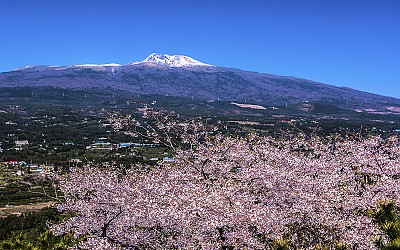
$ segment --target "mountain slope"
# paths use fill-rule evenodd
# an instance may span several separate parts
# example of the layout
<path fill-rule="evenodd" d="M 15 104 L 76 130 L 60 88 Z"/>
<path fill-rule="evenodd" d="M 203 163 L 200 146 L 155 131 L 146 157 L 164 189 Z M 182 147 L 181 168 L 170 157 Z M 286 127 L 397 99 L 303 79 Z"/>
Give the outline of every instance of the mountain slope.
<path fill-rule="evenodd" d="M 273 75 L 212 66 L 185 56 L 175 56 L 152 54 L 143 61 L 121 66 L 117 64 L 59 66 L 33 66 L 20 68 L 10 72 L 0 73 L 0 87 L 51 87 L 65 89 L 76 89 L 89 90 L 93 89 L 110 92 L 115 91 L 121 91 L 134 94 L 151 94 L 182 97 L 203 100 L 217 100 L 232 101 L 241 103 L 245 102 L 271 106 L 284 106 L 307 102 L 321 102 L 336 106 L 342 109 L 365 110 L 369 112 L 395 112 L 400 106 L 400 100 L 395 98 L 387 97 L 346 88 L 316 82 L 299 78 Z"/>

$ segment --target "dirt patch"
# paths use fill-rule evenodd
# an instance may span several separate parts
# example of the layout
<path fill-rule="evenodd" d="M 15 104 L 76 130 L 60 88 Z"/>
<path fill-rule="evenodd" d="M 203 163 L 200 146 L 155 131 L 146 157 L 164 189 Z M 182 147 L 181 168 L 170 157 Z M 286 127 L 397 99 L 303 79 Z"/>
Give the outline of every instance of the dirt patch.
<path fill-rule="evenodd" d="M 29 204 L 25 205 L 11 206 L 7 206 L 3 208 L 0 208 L 0 217 L 5 217 L 9 215 L 14 214 L 18 215 L 24 213 L 30 212 L 37 211 L 45 207 L 52 206 L 53 206 L 57 203 L 53 202 L 42 202 L 44 203 Z"/>

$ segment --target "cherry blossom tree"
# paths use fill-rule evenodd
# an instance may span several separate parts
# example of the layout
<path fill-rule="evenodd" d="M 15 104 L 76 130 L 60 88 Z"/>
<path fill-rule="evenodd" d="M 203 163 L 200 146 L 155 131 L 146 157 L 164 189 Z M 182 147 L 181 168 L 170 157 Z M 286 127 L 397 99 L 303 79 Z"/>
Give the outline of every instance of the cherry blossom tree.
<path fill-rule="evenodd" d="M 73 232 L 76 237 L 85 236 L 86 240 L 79 243 L 80 249 L 272 249 L 278 243 L 287 240 L 289 248 L 312 248 L 323 246 L 332 249 L 340 245 L 353 249 L 376 249 L 375 241 L 386 237 L 368 214 L 381 203 L 392 202 L 399 206 L 400 198 L 400 149 L 397 138 L 383 139 L 375 136 L 367 138 L 349 135 L 345 136 L 334 135 L 322 137 L 300 133 L 294 136 L 277 138 L 250 133 L 244 137 L 219 133 L 216 126 L 209 126 L 200 119 L 183 122 L 178 122 L 175 115 L 156 111 L 151 105 L 143 109 L 145 116 L 153 117 L 153 122 L 142 123 L 129 116 L 113 115 L 109 118 L 116 129 L 135 135 L 144 135 L 174 149 L 175 162 L 160 162 L 155 166 L 137 166 L 122 172 L 109 166 L 89 166 L 73 169 L 67 176 L 59 177 L 59 188 L 64 194 L 64 198 L 58 209 L 72 213 L 72 217 L 60 224 L 52 226 L 51 231 L 57 234 Z"/>

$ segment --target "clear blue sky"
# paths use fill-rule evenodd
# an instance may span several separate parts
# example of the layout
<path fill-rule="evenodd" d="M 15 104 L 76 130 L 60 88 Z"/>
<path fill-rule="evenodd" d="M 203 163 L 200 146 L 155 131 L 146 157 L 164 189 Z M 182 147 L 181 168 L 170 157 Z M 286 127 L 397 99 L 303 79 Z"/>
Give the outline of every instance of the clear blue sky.
<path fill-rule="evenodd" d="M 144 0 L 109 1 L 69 0 L 24 0 L 0 0 L 0 72 L 7 71 L 26 65 L 65 65 L 91 63 L 109 63 L 113 62 L 122 64 L 142 60 L 152 52 L 187 55 L 206 63 L 260 72 L 301 77 L 317 81 L 400 98 L 400 0 L 291 0 L 241 0 L 220 1 L 216 0 L 162 0 L 158 1 Z"/>

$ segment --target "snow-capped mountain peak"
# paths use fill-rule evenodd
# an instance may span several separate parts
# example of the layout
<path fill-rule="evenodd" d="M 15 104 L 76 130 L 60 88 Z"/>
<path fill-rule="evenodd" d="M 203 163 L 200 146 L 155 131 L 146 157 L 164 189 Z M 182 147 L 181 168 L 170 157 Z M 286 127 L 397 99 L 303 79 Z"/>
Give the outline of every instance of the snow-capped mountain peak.
<path fill-rule="evenodd" d="M 164 66 L 175 67 L 185 67 L 204 66 L 211 66 L 213 65 L 206 64 L 196 60 L 190 57 L 181 55 L 173 55 L 161 54 L 153 53 L 149 56 L 143 61 L 141 62 L 148 63 L 153 63 Z"/>

